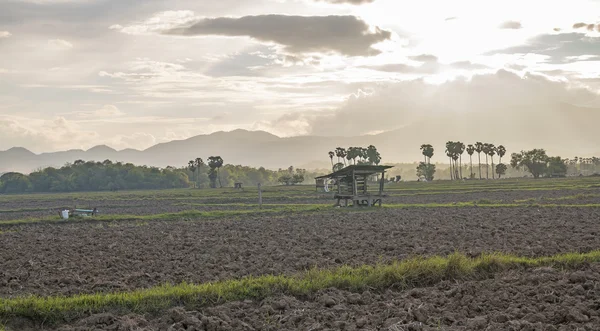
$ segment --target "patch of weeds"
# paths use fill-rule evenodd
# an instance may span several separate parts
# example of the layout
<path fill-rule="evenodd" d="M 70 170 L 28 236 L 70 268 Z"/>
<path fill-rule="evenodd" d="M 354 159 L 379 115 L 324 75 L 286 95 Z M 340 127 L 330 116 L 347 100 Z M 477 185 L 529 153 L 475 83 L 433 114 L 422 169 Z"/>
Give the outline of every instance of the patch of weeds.
<path fill-rule="evenodd" d="M 600 250 L 587 253 L 570 253 L 538 258 L 521 257 L 499 253 L 482 254 L 472 259 L 461 253 L 455 253 L 448 256 L 419 257 L 387 264 L 368 265 L 355 267 L 345 266 L 334 269 L 312 269 L 294 276 L 268 275 L 198 284 L 164 285 L 127 292 L 85 294 L 66 297 L 62 296 L 48 297 L 30 296 L 5 299 L 0 299 L 0 319 L 27 318 L 37 322 L 50 322 L 55 323 L 76 317 L 81 318 L 90 314 L 113 310 L 138 313 L 154 313 L 179 305 L 200 307 L 234 301 L 247 300 L 260 300 L 275 295 L 282 294 L 296 296 L 306 296 L 328 288 L 335 288 L 357 292 L 367 289 L 403 289 L 422 286 L 430 286 L 441 281 L 489 278 L 496 273 L 509 270 L 520 270 L 524 268 L 553 267 L 561 269 L 573 269 L 587 264 L 600 262 Z"/>

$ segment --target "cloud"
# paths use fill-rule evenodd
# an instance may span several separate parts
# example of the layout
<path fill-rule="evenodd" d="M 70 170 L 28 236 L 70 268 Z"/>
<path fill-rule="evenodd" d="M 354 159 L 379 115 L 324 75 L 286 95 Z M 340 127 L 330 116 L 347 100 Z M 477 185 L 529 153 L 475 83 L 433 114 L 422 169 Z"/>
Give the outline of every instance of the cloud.
<path fill-rule="evenodd" d="M 596 30 L 596 31 L 600 32 L 600 24 L 599 24 L 585 23 L 581 22 L 573 25 L 573 28 L 576 29 L 580 29 L 584 28 L 588 30 L 588 31 L 592 31 Z"/>
<path fill-rule="evenodd" d="M 397 63 L 377 65 L 365 66 L 361 67 L 364 68 L 385 72 L 390 72 L 406 74 L 415 74 L 428 75 L 450 70 L 476 70 L 489 69 L 489 67 L 482 64 L 479 64 L 468 61 L 462 61 L 445 64 L 438 62 L 437 56 L 426 54 L 416 56 L 409 56 L 408 58 L 413 61 L 421 62 L 421 65 L 411 65 L 403 63 Z"/>
<path fill-rule="evenodd" d="M 10 32 L 6 31 L 0 31 L 0 39 L 5 38 L 11 37 L 13 35 Z"/>
<path fill-rule="evenodd" d="M 133 148 L 142 150 L 152 146 L 158 142 L 157 138 L 153 135 L 148 133 L 142 132 L 137 132 L 130 135 L 118 135 L 107 143 L 117 149 Z"/>
<path fill-rule="evenodd" d="M 416 61 L 423 62 L 437 62 L 438 60 L 438 58 L 436 56 L 428 54 L 420 54 L 422 55 L 413 56 L 409 56 L 409 59 Z"/>
<path fill-rule="evenodd" d="M 307 16 L 269 15 L 247 16 L 236 18 L 227 17 L 209 18 L 198 18 L 188 11 L 179 11 L 160 14 L 144 22 L 124 27 L 120 31 L 131 34 L 146 33 L 157 33 L 174 36 L 213 36 L 248 37 L 262 42 L 273 43 L 283 46 L 285 52 L 293 54 L 312 53 L 336 53 L 348 56 L 373 56 L 382 52 L 372 46 L 391 39 L 392 32 L 369 26 L 366 22 L 354 16 Z"/>
<path fill-rule="evenodd" d="M 506 21 L 500 25 L 500 29 L 520 29 L 522 28 L 522 24 L 520 22 L 516 21 Z"/>
<path fill-rule="evenodd" d="M 58 117 L 51 120 L 36 120 L 12 117 L 0 117 L 0 150 L 4 150 L 15 146 L 15 142 L 24 147 L 35 147 L 33 151 L 40 152 L 45 152 L 63 149 L 79 148 L 92 146 L 100 137 L 98 133 L 93 131 L 89 131 L 62 117 Z"/>
<path fill-rule="evenodd" d="M 376 0 L 316 0 L 314 1 L 321 2 L 326 2 L 334 4 L 345 4 L 360 5 L 372 3 Z"/>
<path fill-rule="evenodd" d="M 62 49 L 69 49 L 73 48 L 73 44 L 65 40 L 61 39 L 51 39 L 53 40 L 49 40 L 48 43 L 49 45 L 55 48 Z"/>
<path fill-rule="evenodd" d="M 105 105 L 97 110 L 91 111 L 84 111 L 76 112 L 76 116 L 84 118 L 105 118 L 116 117 L 126 115 L 120 109 L 113 105 Z"/>
<path fill-rule="evenodd" d="M 299 133 L 325 135 L 354 136 L 368 132 L 393 130 L 423 122 L 440 121 L 440 118 L 456 118 L 466 122 L 462 124 L 467 132 L 487 115 L 491 118 L 502 118 L 504 122 L 517 122 L 521 119 L 533 120 L 546 119 L 559 122 L 564 114 L 559 111 L 564 104 L 576 104 L 600 107 L 600 96 L 586 89 L 572 88 L 568 83 L 552 81 L 540 75 L 528 74 L 521 76 L 505 70 L 500 70 L 492 74 L 475 75 L 471 79 L 461 78 L 436 85 L 428 84 L 422 79 L 389 84 L 378 87 L 371 93 L 360 93 L 350 96 L 346 102 L 336 110 L 315 115 L 309 115 L 298 113 L 288 114 L 273 122 L 273 127 L 297 128 Z"/>
<path fill-rule="evenodd" d="M 504 54 L 537 54 L 549 56 L 552 63 L 564 63 L 565 58 L 569 56 L 578 56 L 584 54 L 596 54 L 600 53 L 600 37 L 588 37 L 583 33 L 573 32 L 571 33 L 545 34 L 537 36 L 529 40 L 526 44 L 499 50 L 489 52 L 485 55 Z"/>

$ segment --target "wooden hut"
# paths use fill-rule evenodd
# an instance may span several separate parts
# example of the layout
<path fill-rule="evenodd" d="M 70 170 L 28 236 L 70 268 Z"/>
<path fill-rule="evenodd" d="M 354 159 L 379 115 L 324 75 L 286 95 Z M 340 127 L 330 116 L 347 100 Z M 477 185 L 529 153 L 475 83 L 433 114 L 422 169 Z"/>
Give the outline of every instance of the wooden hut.
<path fill-rule="evenodd" d="M 344 200 L 344 205 L 348 206 L 351 200 L 353 206 L 373 206 L 377 205 L 381 206 L 384 196 L 384 185 L 385 171 L 393 166 L 363 165 L 351 165 L 328 175 L 317 177 L 316 180 L 323 179 L 323 180 L 332 179 L 335 181 L 334 199 L 337 199 L 337 206 L 341 206 L 341 201 Z M 369 190 L 368 183 L 368 179 L 376 175 L 380 175 L 379 181 L 378 190 Z"/>

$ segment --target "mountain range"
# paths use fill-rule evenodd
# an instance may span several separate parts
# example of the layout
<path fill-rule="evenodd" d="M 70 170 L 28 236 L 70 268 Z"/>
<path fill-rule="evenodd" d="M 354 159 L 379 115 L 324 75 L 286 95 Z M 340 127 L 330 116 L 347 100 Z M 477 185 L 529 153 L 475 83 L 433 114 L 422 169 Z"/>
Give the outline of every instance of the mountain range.
<path fill-rule="evenodd" d="M 236 130 L 228 132 L 222 131 L 156 145 L 144 150 L 127 149 L 118 151 L 103 145 L 86 150 L 72 150 L 49 153 L 35 154 L 24 148 L 15 147 L 0 153 L 0 173 L 11 171 L 28 173 L 36 169 L 50 166 L 59 167 L 76 160 L 95 161 L 111 160 L 160 167 L 170 166 L 181 167 L 187 165 L 188 161 L 197 157 L 205 159 L 212 155 L 219 155 L 229 164 L 238 164 L 256 167 L 263 166 L 270 169 L 285 168 L 291 165 L 308 169 L 327 168 L 332 167 L 327 153 L 337 147 L 362 146 L 375 145 L 381 153 L 384 162 L 414 162 L 423 159 L 418 146 L 424 143 L 431 143 L 435 149 L 434 162 L 445 162 L 445 142 L 451 140 L 472 143 L 479 141 L 505 145 L 508 151 L 503 162 L 508 163 L 510 153 L 533 148 L 545 148 L 551 155 L 588 157 L 600 154 L 597 123 L 600 123 L 600 109 L 580 107 L 564 104 L 558 107 L 541 109 L 537 112 L 510 109 L 510 117 L 503 111 L 479 113 L 452 114 L 403 125 L 398 129 L 373 135 L 339 136 L 332 137 L 311 135 L 282 138 L 263 131 Z M 466 153 L 462 159 L 468 158 Z M 527 116 L 517 116 L 521 113 Z"/>

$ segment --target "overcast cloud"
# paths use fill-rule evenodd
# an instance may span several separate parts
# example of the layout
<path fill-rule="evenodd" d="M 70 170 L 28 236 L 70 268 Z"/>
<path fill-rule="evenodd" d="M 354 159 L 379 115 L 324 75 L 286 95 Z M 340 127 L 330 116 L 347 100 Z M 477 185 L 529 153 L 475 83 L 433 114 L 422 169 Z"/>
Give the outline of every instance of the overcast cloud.
<path fill-rule="evenodd" d="M 467 1 L 349 0 L 186 0 L 170 1 L 148 0 L 115 1 L 99 0 L 0 0 L 0 151 L 17 145 L 39 152 L 78 148 L 85 149 L 104 143 L 115 148 L 147 148 L 153 144 L 221 130 L 262 129 L 283 136 L 303 134 L 348 135 L 392 130 L 457 114 L 471 113 L 473 120 L 502 108 L 507 122 L 526 116 L 541 116 L 545 108 L 558 119 L 566 103 L 599 108 L 596 97 L 600 89 L 600 3 L 596 0 L 572 0 L 569 6 L 543 0 Z"/>

